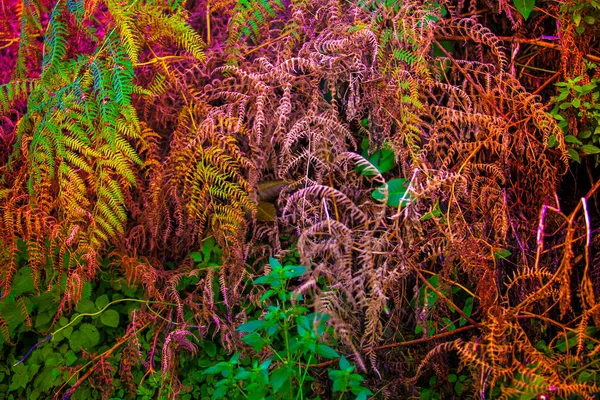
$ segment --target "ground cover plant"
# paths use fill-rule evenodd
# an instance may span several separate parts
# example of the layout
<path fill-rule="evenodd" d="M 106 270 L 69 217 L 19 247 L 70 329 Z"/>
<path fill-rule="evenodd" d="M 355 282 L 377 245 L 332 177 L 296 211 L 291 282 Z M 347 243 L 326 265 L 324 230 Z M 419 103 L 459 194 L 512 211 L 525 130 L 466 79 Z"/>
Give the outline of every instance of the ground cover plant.
<path fill-rule="evenodd" d="M 316 0 L 7 0 L 0 5 L 0 396 L 10 399 L 382 398 L 492 398 L 496 399 L 595 398 L 600 390 L 600 240 L 598 203 L 600 139 L 599 2 L 563 0 Z"/>

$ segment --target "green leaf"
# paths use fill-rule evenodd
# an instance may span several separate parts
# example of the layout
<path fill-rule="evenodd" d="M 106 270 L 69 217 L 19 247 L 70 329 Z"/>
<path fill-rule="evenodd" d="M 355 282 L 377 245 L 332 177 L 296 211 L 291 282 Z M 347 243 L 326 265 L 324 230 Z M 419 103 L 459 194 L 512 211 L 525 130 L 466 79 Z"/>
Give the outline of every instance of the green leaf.
<path fill-rule="evenodd" d="M 101 314 L 100 319 L 101 323 L 105 325 L 106 326 L 113 327 L 117 327 L 119 324 L 119 314 L 117 311 L 113 310 L 106 310 Z"/>
<path fill-rule="evenodd" d="M 346 390 L 347 386 L 347 385 L 346 381 L 342 378 L 343 379 L 337 379 L 333 380 L 333 384 L 332 389 L 334 393 L 337 392 L 342 392 Z"/>
<path fill-rule="evenodd" d="M 534 8 L 536 3 L 535 0 L 513 0 L 513 2 L 515 6 L 521 15 L 527 20 Z"/>
<path fill-rule="evenodd" d="M 95 304 L 98 310 L 100 310 L 107 306 L 109 303 L 110 302 L 109 299 L 108 295 L 104 294 L 103 294 L 96 299 Z"/>
<path fill-rule="evenodd" d="M 494 258 L 499 260 L 500 259 L 507 259 L 512 253 L 510 250 L 502 248 L 498 248 L 494 250 Z"/>
<path fill-rule="evenodd" d="M 342 356 L 340 359 L 339 363 L 341 371 L 342 370 L 349 370 L 352 366 L 346 358 Z"/>
<path fill-rule="evenodd" d="M 209 375 L 217 374 L 227 369 L 229 363 L 225 362 L 220 362 L 208 368 L 203 371 L 202 374 Z"/>
<path fill-rule="evenodd" d="M 201 253 L 197 252 L 192 252 L 188 254 L 190 255 L 189 256 L 194 262 L 199 263 L 203 261 L 203 257 Z"/>
<path fill-rule="evenodd" d="M 299 277 L 305 274 L 307 269 L 303 266 L 299 265 L 289 265 L 284 267 L 284 272 L 283 277 L 288 279 L 293 278 Z"/>
<path fill-rule="evenodd" d="M 94 313 L 98 311 L 95 305 L 91 300 L 87 299 L 83 299 L 78 303 L 76 307 L 76 311 L 82 314 L 90 314 Z"/>
<path fill-rule="evenodd" d="M 393 150 L 386 146 L 374 152 L 367 160 L 382 174 L 389 171 L 396 166 L 395 157 Z M 373 175 L 375 171 L 366 170 L 364 166 L 358 166 L 356 170 L 366 176 Z"/>
<path fill-rule="evenodd" d="M 580 157 L 578 153 L 575 149 L 571 148 L 569 148 L 568 151 L 569 156 L 576 162 L 579 163 L 581 162 Z"/>
<path fill-rule="evenodd" d="M 69 350 L 65 355 L 65 365 L 68 366 L 72 365 L 77 359 L 77 357 L 75 353 L 71 350 Z"/>
<path fill-rule="evenodd" d="M 254 332 L 251 333 L 247 335 L 245 335 L 242 339 L 242 341 L 248 345 L 253 347 L 256 352 L 260 351 L 265 343 L 266 343 L 264 339 L 258 333 Z"/>
<path fill-rule="evenodd" d="M 352 388 L 352 390 L 353 394 L 357 395 L 356 399 L 354 400 L 366 400 L 369 396 L 374 394 L 367 388 L 361 387 L 358 388 Z"/>
<path fill-rule="evenodd" d="M 392 207 L 398 207 L 402 199 L 402 206 L 407 206 L 411 201 L 411 197 L 409 193 L 407 193 L 408 184 L 408 180 L 404 178 L 391 179 L 387 184 L 388 195 L 387 204 Z M 384 201 L 385 197 L 384 195 L 386 187 L 386 185 L 382 185 L 381 187 L 375 190 L 372 194 L 372 196 L 375 200 Z"/>
<path fill-rule="evenodd" d="M 284 385 L 289 379 L 291 372 L 289 368 L 285 367 L 275 370 L 271 375 L 271 385 L 272 383 L 274 393 L 277 393 Z"/>
<path fill-rule="evenodd" d="M 266 275 L 268 276 L 263 276 L 256 278 L 253 282 L 253 284 L 258 285 L 262 285 L 271 283 L 278 280 L 277 278 L 270 275 Z"/>
<path fill-rule="evenodd" d="M 267 323 L 266 321 L 262 320 L 253 320 L 245 323 L 239 326 L 236 330 L 240 332 L 250 333 L 263 328 Z"/>
<path fill-rule="evenodd" d="M 249 378 L 252 374 L 251 372 L 242 367 L 243 368 L 239 368 L 234 376 L 234 379 L 239 380 L 245 380 Z"/>
<path fill-rule="evenodd" d="M 98 329 L 94 326 L 88 323 L 83 323 L 78 330 L 72 333 L 69 339 L 70 346 L 73 351 L 78 351 L 82 349 L 88 350 L 97 345 L 99 342 L 100 337 Z"/>
<path fill-rule="evenodd" d="M 369 160 L 382 174 L 390 170 L 396 166 L 395 159 L 395 155 L 393 150 L 388 147 L 384 147 L 373 154 L 369 159 Z"/>
<path fill-rule="evenodd" d="M 228 386 L 224 385 L 219 387 L 214 391 L 213 396 L 214 399 L 218 399 L 224 397 L 227 393 L 229 389 Z"/>
<path fill-rule="evenodd" d="M 260 302 L 263 303 L 272 296 L 275 292 L 274 290 L 269 290 L 263 294 L 260 299 Z"/>
<path fill-rule="evenodd" d="M 23 364 L 19 364 L 13 367 L 14 374 L 12 376 L 11 383 L 9 387 L 9 391 L 16 390 L 20 388 L 26 388 L 28 383 L 31 378 L 28 370 L 29 368 Z"/>
<path fill-rule="evenodd" d="M 217 348 L 215 344 L 211 341 L 204 341 L 202 345 L 203 348 L 206 353 L 210 358 L 214 358 L 216 356 L 217 352 Z"/>
<path fill-rule="evenodd" d="M 584 153 L 589 155 L 598 154 L 600 153 L 600 148 L 590 144 L 586 144 L 586 145 L 581 146 L 581 149 Z"/>
<path fill-rule="evenodd" d="M 581 145 L 582 143 L 578 138 L 572 135 L 565 135 L 564 139 L 566 143 L 573 143 Z"/>
<path fill-rule="evenodd" d="M 339 355 L 334 349 L 327 345 L 323 344 L 317 344 L 316 350 L 317 354 L 321 355 L 321 356 L 326 358 L 330 358 L 330 359 L 339 357 Z"/>
<path fill-rule="evenodd" d="M 269 263 L 273 270 L 276 271 L 281 270 L 282 268 L 282 266 L 280 262 L 274 258 L 273 257 L 269 257 Z"/>
<path fill-rule="evenodd" d="M 465 307 L 464 305 L 463 311 L 465 314 L 466 315 L 470 317 L 472 313 L 473 305 L 473 297 L 469 297 L 465 302 Z"/>

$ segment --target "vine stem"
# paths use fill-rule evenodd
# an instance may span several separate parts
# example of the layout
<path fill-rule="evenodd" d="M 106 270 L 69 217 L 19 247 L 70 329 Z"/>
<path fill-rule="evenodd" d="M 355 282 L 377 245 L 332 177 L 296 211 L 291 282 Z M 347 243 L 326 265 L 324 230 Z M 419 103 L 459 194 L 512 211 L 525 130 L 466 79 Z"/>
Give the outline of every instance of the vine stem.
<path fill-rule="evenodd" d="M 61 331 L 65 329 L 73 324 L 79 319 L 85 316 L 95 316 L 100 314 L 113 305 L 122 302 L 127 302 L 125 301 L 142 303 L 147 305 L 152 304 L 157 304 L 175 306 L 175 304 L 157 301 L 146 300 L 142 300 L 130 298 L 123 299 L 114 300 L 110 302 L 104 307 L 100 310 L 94 313 L 83 313 L 79 314 L 68 323 L 50 334 L 30 348 L 23 358 L 22 358 L 12 366 L 18 365 L 24 362 L 38 346 L 45 342 L 50 340 L 57 334 Z M 151 312 L 166 321 L 171 323 L 177 325 L 177 323 L 173 321 L 168 320 L 158 314 L 150 308 L 148 308 Z M 200 328 L 197 326 L 191 326 L 194 328 Z"/>

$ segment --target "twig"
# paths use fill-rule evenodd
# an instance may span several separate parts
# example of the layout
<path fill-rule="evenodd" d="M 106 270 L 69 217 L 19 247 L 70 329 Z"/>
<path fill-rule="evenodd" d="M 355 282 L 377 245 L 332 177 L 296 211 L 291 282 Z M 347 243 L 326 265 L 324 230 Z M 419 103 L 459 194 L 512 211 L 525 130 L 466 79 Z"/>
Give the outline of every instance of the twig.
<path fill-rule="evenodd" d="M 561 73 L 560 71 L 558 72 L 556 72 L 553 76 L 548 79 L 539 87 L 531 94 L 536 95 L 537 95 L 551 83 L 555 80 L 560 77 Z"/>
<path fill-rule="evenodd" d="M 376 351 L 411 345 L 424 343 L 432 341 L 457 334 L 462 333 L 478 327 L 472 325 L 466 325 L 468 326 L 461 327 L 454 330 L 441 333 L 428 337 L 411 340 L 407 341 L 399 342 L 392 343 L 368 349 L 364 349 L 362 350 Z M 338 358 L 326 361 L 318 364 L 312 364 L 308 366 L 311 368 L 322 368 L 327 367 L 336 363 L 340 359 Z M 351 354 L 345 357 L 348 358 L 352 358 L 355 356 Z"/>
<path fill-rule="evenodd" d="M 564 50 L 562 46 L 558 44 L 538 39 L 521 38 L 509 36 L 497 36 L 496 38 L 503 41 L 508 42 L 514 42 L 523 44 L 527 44 L 561 51 Z M 473 39 L 467 36 L 436 36 L 436 40 L 463 41 L 468 41 Z M 583 57 L 591 61 L 600 62 L 600 57 L 590 54 L 585 54 Z"/>
<path fill-rule="evenodd" d="M 449 306 L 453 308 L 474 327 L 481 328 L 480 324 L 467 315 L 447 297 L 433 286 L 422 274 L 418 269 L 414 270 L 421 281 L 431 290 L 435 293 L 446 302 Z"/>

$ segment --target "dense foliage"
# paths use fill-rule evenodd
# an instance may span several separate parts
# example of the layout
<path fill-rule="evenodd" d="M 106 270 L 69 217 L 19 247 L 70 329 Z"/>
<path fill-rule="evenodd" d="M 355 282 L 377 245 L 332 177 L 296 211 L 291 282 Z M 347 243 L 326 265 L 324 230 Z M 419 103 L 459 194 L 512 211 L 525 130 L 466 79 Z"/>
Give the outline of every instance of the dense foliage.
<path fill-rule="evenodd" d="M 0 5 L 0 398 L 26 399 L 363 398 L 592 398 L 600 391 L 600 215 L 598 205 L 600 134 L 599 2 L 566 0 L 213 0 L 7 0 Z"/>

